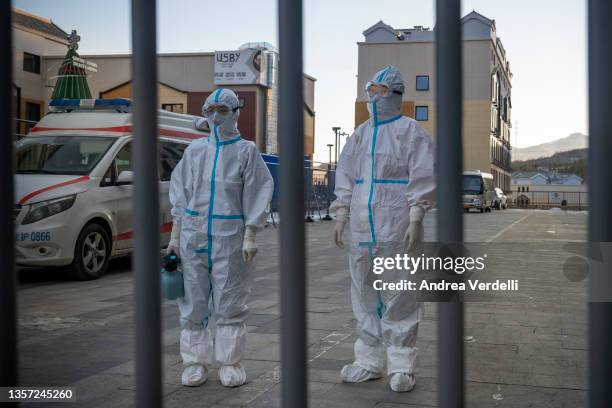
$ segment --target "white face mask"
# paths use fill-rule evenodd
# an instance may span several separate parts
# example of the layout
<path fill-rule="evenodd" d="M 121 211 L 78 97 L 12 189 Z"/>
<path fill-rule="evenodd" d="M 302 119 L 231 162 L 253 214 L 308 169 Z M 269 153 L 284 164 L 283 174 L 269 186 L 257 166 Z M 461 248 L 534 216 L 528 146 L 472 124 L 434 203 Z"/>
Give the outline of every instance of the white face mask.
<path fill-rule="evenodd" d="M 221 125 L 224 123 L 229 115 L 224 115 L 218 112 L 214 112 L 211 118 L 214 125 L 220 126 Z"/>

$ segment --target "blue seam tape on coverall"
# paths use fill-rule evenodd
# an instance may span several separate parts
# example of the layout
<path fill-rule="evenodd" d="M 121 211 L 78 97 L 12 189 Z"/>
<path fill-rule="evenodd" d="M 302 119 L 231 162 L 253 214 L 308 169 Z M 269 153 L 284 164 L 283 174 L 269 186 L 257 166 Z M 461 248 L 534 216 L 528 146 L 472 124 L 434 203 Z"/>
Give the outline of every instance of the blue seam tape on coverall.
<path fill-rule="evenodd" d="M 238 136 L 232 139 L 224 141 L 221 141 L 217 140 L 217 144 L 220 145 L 227 145 L 232 144 L 238 142 L 241 138 L 239 134 Z"/>
<path fill-rule="evenodd" d="M 209 317 L 212 313 L 212 309 L 214 306 L 214 294 L 212 284 L 212 250 L 213 246 L 212 233 L 212 224 L 214 204 L 215 186 L 216 168 L 219 154 L 220 146 L 217 132 L 218 126 L 214 126 L 213 129 L 216 143 L 215 146 L 215 153 L 211 177 L 211 190 L 209 202 L 208 222 L 207 229 L 208 246 L 207 257 L 208 263 L 209 283 L 210 281 L 209 291 L 212 300 L 208 303 L 213 305 L 213 307 L 209 307 Z M 218 99 L 220 91 L 219 89 L 215 99 Z"/>
<path fill-rule="evenodd" d="M 375 176 L 375 169 L 374 165 L 375 153 L 376 140 L 378 131 L 378 121 L 375 101 L 372 105 L 372 110 L 374 118 L 374 129 L 372 138 L 371 151 L 371 176 L 370 180 L 374 180 Z M 370 228 L 372 242 L 376 244 L 376 238 L 375 234 L 373 217 L 372 206 L 372 202 L 374 191 L 374 183 L 370 182 L 370 190 L 368 200 L 368 213 Z"/>
<path fill-rule="evenodd" d="M 199 216 L 199 212 L 194 210 L 188 209 L 189 208 L 185 209 L 185 213 L 191 216 Z"/>
<path fill-rule="evenodd" d="M 214 305 L 214 295 L 211 276 L 213 266 L 212 257 L 213 240 L 212 235 L 212 229 L 213 219 L 244 219 L 244 215 L 228 215 L 214 214 L 214 203 L 216 175 L 216 169 L 221 146 L 232 144 L 238 142 L 240 139 L 240 135 L 233 139 L 225 141 L 219 140 L 218 133 L 218 126 L 214 126 L 213 130 L 215 138 L 215 153 L 211 175 L 211 183 L 208 218 L 207 234 L 208 242 L 208 247 L 206 251 L 207 255 L 210 283 L 209 291 L 212 305 Z M 222 90 L 220 88 L 215 96 L 215 102 L 217 102 Z M 212 312 L 212 306 L 210 309 L 209 316 Z"/>
<path fill-rule="evenodd" d="M 381 293 L 381 291 L 377 290 L 377 314 L 380 320 L 386 310 L 386 306 L 383 301 Z M 368 244 L 368 254 L 370 258 L 371 261 L 373 261 L 373 246 L 375 246 L 371 243 L 364 242 L 360 242 L 360 246 L 362 244 Z"/>
<path fill-rule="evenodd" d="M 374 227 L 372 207 L 372 201 L 374 193 L 374 184 L 378 182 L 383 183 L 390 183 L 399 182 L 403 184 L 404 180 L 393 180 L 375 179 L 375 151 L 378 128 L 379 125 L 389 123 L 399 119 L 403 116 L 400 115 L 381 122 L 378 122 L 378 117 L 376 109 L 376 103 L 373 103 L 372 110 L 374 118 L 374 130 L 372 139 L 371 154 L 372 165 L 371 168 L 370 191 L 368 199 L 368 211 L 372 241 L 371 243 L 366 243 L 360 242 L 359 245 L 368 244 L 368 251 L 371 259 L 373 259 L 373 253 L 372 248 L 376 243 L 376 239 Z M 381 319 L 386 308 L 381 296 L 380 291 L 377 291 L 377 303 L 378 301 L 377 311 L 378 317 Z M 383 80 L 389 68 L 387 68 L 381 75 L 379 82 Z"/>
<path fill-rule="evenodd" d="M 241 214 L 233 215 L 217 214 L 213 214 L 212 217 L 214 219 L 233 219 L 242 220 L 244 219 L 244 215 Z"/>
<path fill-rule="evenodd" d="M 377 80 L 377 82 L 379 82 L 383 81 L 386 76 L 386 75 L 390 69 L 390 66 L 387 66 L 384 71 L 380 74 Z"/>
<path fill-rule="evenodd" d="M 374 183 L 379 184 L 409 184 L 409 180 L 395 179 L 374 179 Z"/>
<path fill-rule="evenodd" d="M 217 103 L 219 102 L 220 93 L 221 94 L 223 89 L 221 88 L 217 90 L 216 89 L 216 94 L 214 98 L 214 102 Z"/>

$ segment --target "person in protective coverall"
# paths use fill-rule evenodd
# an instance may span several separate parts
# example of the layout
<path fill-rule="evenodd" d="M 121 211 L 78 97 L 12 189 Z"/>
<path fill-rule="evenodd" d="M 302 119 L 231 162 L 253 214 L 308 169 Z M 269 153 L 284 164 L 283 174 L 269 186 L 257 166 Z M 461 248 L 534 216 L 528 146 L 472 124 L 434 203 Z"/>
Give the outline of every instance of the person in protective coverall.
<path fill-rule="evenodd" d="M 342 235 L 350 213 L 350 228 L 352 240 L 349 250 L 349 267 L 352 281 L 351 290 L 352 308 L 357 321 L 357 339 L 354 346 L 355 361 L 342 369 L 341 376 L 344 382 L 361 382 L 382 377 L 386 359 L 390 388 L 398 393 L 412 390 L 415 384 L 414 372 L 417 354 L 416 344 L 418 325 L 423 313 L 422 304 L 408 291 L 378 291 L 373 288 L 374 280 L 383 277 L 385 281 L 398 281 L 406 276 L 406 271 L 388 270 L 381 275 L 373 275 L 373 258 L 390 256 L 407 251 L 413 254 L 422 241 L 424 232 L 422 222 L 425 212 L 433 207 L 435 190 L 434 169 L 434 148 L 432 140 L 415 120 L 402 115 L 401 106 L 404 83 L 401 73 L 394 66 L 388 66 L 375 74 L 371 82 L 366 85 L 370 118 L 359 126 L 348 140 L 340 156 L 336 173 L 335 190 L 336 199 L 330 209 L 336 212 L 336 223 L 334 229 L 334 241 L 338 247 L 343 248 Z"/>
<path fill-rule="evenodd" d="M 172 206 L 173 226 L 167 252 L 179 253 L 183 269 L 185 296 L 178 299 L 181 319 L 180 350 L 184 365 L 182 385 L 197 386 L 207 381 L 207 366 L 216 361 L 220 365 L 219 378 L 222 384 L 230 387 L 242 385 L 246 380 L 246 373 L 241 361 L 246 344 L 247 299 L 250 293 L 254 263 L 253 259 L 257 251 L 255 240 L 256 231 L 265 226 L 267 215 L 266 210 L 273 193 L 273 179 L 254 143 L 242 139 L 237 128 L 239 101 L 235 93 L 227 89 L 217 89 L 206 100 L 203 107 L 203 117 L 195 125 L 201 128 L 203 119 L 208 122 L 211 133 L 209 137 L 195 140 L 190 144 L 172 174 L 170 186 L 170 201 Z"/>

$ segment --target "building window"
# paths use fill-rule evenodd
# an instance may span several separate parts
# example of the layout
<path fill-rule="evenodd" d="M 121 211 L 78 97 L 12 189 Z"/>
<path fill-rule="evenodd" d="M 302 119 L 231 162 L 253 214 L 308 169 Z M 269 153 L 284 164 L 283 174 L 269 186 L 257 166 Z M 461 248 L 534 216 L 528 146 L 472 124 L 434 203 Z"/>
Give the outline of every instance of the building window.
<path fill-rule="evenodd" d="M 162 109 L 170 112 L 179 113 L 184 113 L 183 106 L 184 105 L 179 103 L 177 104 L 162 104 Z"/>
<path fill-rule="evenodd" d="M 24 52 L 23 61 L 23 70 L 29 72 L 37 74 L 40 74 L 40 56 Z"/>
<path fill-rule="evenodd" d="M 419 91 L 425 91 L 429 90 L 429 77 L 428 75 L 426 76 L 416 76 L 416 90 Z"/>
<path fill-rule="evenodd" d="M 415 119 L 418 121 L 428 121 L 428 106 L 416 106 L 415 111 Z"/>
<path fill-rule="evenodd" d="M 26 133 L 28 133 L 31 128 L 40 120 L 41 116 L 41 104 L 29 102 L 25 102 L 25 107 Z"/>

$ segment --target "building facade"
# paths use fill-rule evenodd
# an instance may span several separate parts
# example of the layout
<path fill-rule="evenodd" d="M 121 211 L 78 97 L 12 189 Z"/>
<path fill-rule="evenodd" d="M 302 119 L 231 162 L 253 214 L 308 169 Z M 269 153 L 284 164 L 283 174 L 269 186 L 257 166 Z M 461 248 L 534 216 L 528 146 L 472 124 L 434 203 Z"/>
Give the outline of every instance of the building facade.
<path fill-rule="evenodd" d="M 279 154 L 278 137 L 276 133 L 277 98 L 277 75 L 274 75 L 269 86 L 257 84 L 223 85 L 215 85 L 215 52 L 185 53 L 160 54 L 158 58 L 158 100 L 159 108 L 181 113 L 200 115 L 204 99 L 220 86 L 227 87 L 235 91 L 244 102 L 245 106 L 241 111 L 238 125 L 244 138 L 255 142 L 261 152 L 273 154 Z M 97 64 L 98 72 L 87 77 L 92 96 L 101 98 L 120 97 L 131 98 L 131 86 L 130 55 L 120 55 L 81 55 L 82 58 Z M 315 78 L 304 74 L 304 117 L 305 121 L 304 142 L 305 154 L 310 155 L 314 154 L 314 94 Z M 49 56 L 45 59 L 50 66 L 58 66 L 64 56 Z"/>
<path fill-rule="evenodd" d="M 474 11 L 462 18 L 463 45 L 463 132 L 464 170 L 479 170 L 492 173 L 496 187 L 509 191 L 511 183 L 511 151 L 510 140 L 511 118 L 511 85 L 512 75 L 504 47 L 497 36 L 495 22 Z M 402 105 L 404 114 L 415 119 L 435 138 L 435 122 L 436 118 L 434 61 L 435 47 L 434 40 L 435 30 L 419 26 L 408 29 L 395 29 L 381 21 L 363 32 L 365 40 L 358 43 L 358 62 L 357 99 L 355 105 L 355 126 L 368 119 L 365 85 L 377 71 L 387 65 L 395 65 L 403 74 L 406 84 Z"/>
<path fill-rule="evenodd" d="M 238 125 L 244 138 L 255 142 L 262 153 L 279 154 L 277 127 L 278 71 L 279 57 L 277 49 L 266 43 L 247 43 L 237 50 L 195 53 L 178 53 L 160 54 L 158 58 L 158 108 L 175 112 L 200 115 L 204 99 L 219 87 L 226 87 L 235 91 L 244 104 L 240 114 Z M 36 16 L 14 8 L 13 21 L 15 37 L 14 47 L 15 75 L 14 92 L 17 117 L 36 123 L 46 112 L 58 75 L 58 71 L 68 49 L 68 34 L 49 19 Z M 131 55 L 127 54 L 111 55 L 80 55 L 85 61 L 97 65 L 97 72 L 89 72 L 87 80 L 93 98 L 131 97 Z M 304 149 L 306 155 L 312 156 L 314 152 L 315 122 L 314 95 L 316 78 L 303 74 L 304 105 Z M 29 122 L 22 122 L 18 133 L 27 134 Z M 249 56 L 248 61 L 238 61 L 238 55 Z M 229 56 L 233 60 L 225 62 L 219 58 Z"/>
<path fill-rule="evenodd" d="M 566 206 L 577 209 L 585 209 L 588 205 L 588 194 L 587 185 L 581 177 L 575 174 L 566 173 L 562 173 L 555 171 L 535 171 L 531 172 L 517 172 L 512 174 L 511 189 L 510 193 L 508 194 L 510 202 L 518 207 L 537 207 L 542 208 L 553 207 L 557 207 L 565 203 Z"/>
<path fill-rule="evenodd" d="M 14 8 L 13 13 L 13 111 L 17 120 L 16 129 L 18 134 L 25 134 L 31 126 L 41 118 L 45 111 L 46 102 L 51 94 L 44 79 L 50 76 L 44 59 L 48 55 L 65 55 L 68 49 L 68 34 L 49 19 L 37 16 L 21 10 Z"/>

